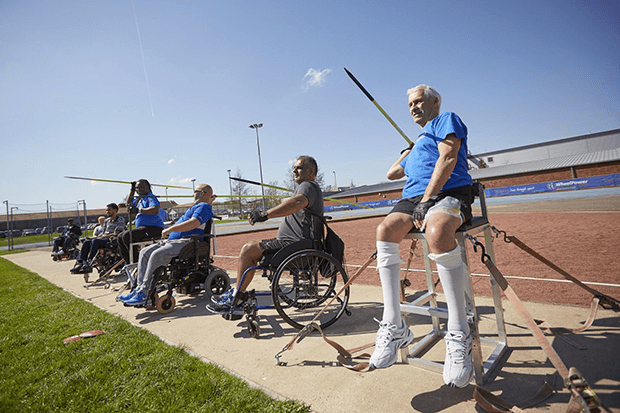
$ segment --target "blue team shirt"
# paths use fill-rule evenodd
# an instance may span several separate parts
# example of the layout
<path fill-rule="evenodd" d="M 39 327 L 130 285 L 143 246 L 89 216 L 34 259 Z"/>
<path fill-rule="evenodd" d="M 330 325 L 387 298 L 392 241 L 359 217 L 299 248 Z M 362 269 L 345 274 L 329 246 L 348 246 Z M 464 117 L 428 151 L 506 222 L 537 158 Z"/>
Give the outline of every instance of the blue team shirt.
<path fill-rule="evenodd" d="M 201 225 L 192 230 L 183 232 L 170 232 L 168 239 L 179 239 L 189 235 L 200 234 L 204 234 L 204 230 L 207 222 L 213 218 L 212 206 L 206 202 L 202 202 L 191 207 L 185 213 L 175 224 L 181 223 L 187 221 L 193 217 L 197 218 Z"/>
<path fill-rule="evenodd" d="M 403 189 L 402 198 L 412 198 L 423 194 L 429 183 L 437 161 L 439 157 L 438 144 L 450 134 L 455 134 L 457 138 L 461 140 L 461 145 L 459 149 L 456 166 L 441 191 L 472 184 L 472 179 L 468 172 L 467 153 L 467 127 L 455 113 L 445 111 L 426 124 L 420 133 L 411 152 L 400 164 L 404 169 L 407 181 Z"/>
<path fill-rule="evenodd" d="M 136 227 L 145 226 L 151 226 L 163 228 L 164 223 L 161 217 L 157 214 L 149 214 L 137 213 L 135 221 Z M 160 205 L 160 204 L 156 196 L 149 192 L 148 194 L 143 197 L 134 200 L 134 205 L 142 209 Z"/>

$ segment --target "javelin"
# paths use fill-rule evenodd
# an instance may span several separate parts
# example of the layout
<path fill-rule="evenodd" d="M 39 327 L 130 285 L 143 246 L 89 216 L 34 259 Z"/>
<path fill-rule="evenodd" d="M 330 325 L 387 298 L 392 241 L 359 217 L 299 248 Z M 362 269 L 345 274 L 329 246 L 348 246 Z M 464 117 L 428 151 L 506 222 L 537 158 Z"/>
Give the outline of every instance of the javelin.
<path fill-rule="evenodd" d="M 377 108 L 391 124 L 401 135 L 407 142 L 407 143 L 411 144 L 412 142 L 400 128 L 396 124 L 386 112 L 382 108 L 376 101 L 372 96 L 364 87 L 355 77 L 354 75 L 345 68 L 344 69 L 346 72 L 353 81 L 369 99 Z"/>
<path fill-rule="evenodd" d="M 264 195 L 226 195 L 213 194 L 217 197 L 220 198 L 237 198 L 241 197 L 248 198 L 260 198 Z M 195 196 L 193 195 L 155 195 L 156 197 L 161 198 L 165 197 L 172 198 L 191 198 Z M 280 198 L 287 197 L 284 195 L 265 195 L 263 196 L 269 198 Z"/>
<path fill-rule="evenodd" d="M 229 179 L 252 184 L 266 187 L 274 189 L 281 190 L 289 192 L 295 192 L 291 190 L 286 188 L 285 188 L 253 181 L 242 179 L 243 178 L 230 177 Z M 333 201 L 339 203 L 357 206 L 363 208 L 372 209 L 372 208 L 364 205 L 343 201 L 337 199 L 324 197 L 325 200 Z"/>
<path fill-rule="evenodd" d="M 82 180 L 95 181 L 102 182 L 117 183 L 130 184 L 133 182 L 127 181 L 111 180 L 92 178 L 81 177 L 65 176 L 65 178 L 72 179 Z M 150 184 L 151 186 L 155 186 L 172 188 L 189 189 L 193 189 L 189 187 L 188 187 L 160 184 Z"/>

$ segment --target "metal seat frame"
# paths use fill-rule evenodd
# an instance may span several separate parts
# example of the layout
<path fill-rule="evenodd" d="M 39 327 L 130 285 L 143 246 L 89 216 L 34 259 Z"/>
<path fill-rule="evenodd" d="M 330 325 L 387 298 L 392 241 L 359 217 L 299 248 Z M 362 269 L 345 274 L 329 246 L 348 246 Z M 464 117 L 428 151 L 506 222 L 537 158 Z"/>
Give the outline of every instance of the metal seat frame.
<path fill-rule="evenodd" d="M 504 354 L 508 350 L 504 317 L 499 287 L 494 279 L 490 276 L 497 332 L 497 338 L 481 338 L 478 326 L 479 322 L 472 290 L 470 273 L 466 247 L 464 243 L 465 237 L 483 233 L 485 241 L 485 248 L 490 257 L 495 262 L 490 225 L 488 221 L 488 217 L 483 185 L 476 182 L 474 186 L 475 192 L 480 202 L 482 216 L 476 216 L 472 218 L 471 223 L 460 228 L 456 234 L 457 243 L 461 248 L 462 259 L 466 266 L 468 281 L 465 286 L 465 296 L 468 319 L 472 336 L 472 356 L 475 374 L 475 380 L 478 385 L 484 384 L 501 361 Z M 426 360 L 422 358 L 428 351 L 444 337 L 447 331 L 440 326 L 440 319 L 448 319 L 447 309 L 439 307 L 432 275 L 431 262 L 428 256 L 429 252 L 428 245 L 424 234 L 414 229 L 404 239 L 422 240 L 427 287 L 427 291 L 420 297 L 411 302 L 401 303 L 400 308 L 402 314 L 412 313 L 431 317 L 432 331 L 415 344 L 401 349 L 401 358 L 404 363 L 411 364 L 421 368 L 439 373 L 443 373 L 443 364 Z M 488 358 L 483 361 L 481 344 L 494 347 Z"/>

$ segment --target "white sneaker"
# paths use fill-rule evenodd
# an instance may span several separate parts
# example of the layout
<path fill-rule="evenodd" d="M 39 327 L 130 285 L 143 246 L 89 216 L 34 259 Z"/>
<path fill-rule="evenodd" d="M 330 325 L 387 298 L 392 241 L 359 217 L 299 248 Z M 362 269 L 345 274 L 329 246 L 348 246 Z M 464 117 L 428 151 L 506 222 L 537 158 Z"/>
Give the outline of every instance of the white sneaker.
<path fill-rule="evenodd" d="M 446 356 L 444 364 L 443 375 L 445 384 L 452 387 L 462 388 L 467 386 L 474 376 L 474 372 L 472 358 L 472 338 L 470 333 L 467 337 L 463 332 L 457 331 L 449 331 L 444 338 L 446 345 Z"/>
<path fill-rule="evenodd" d="M 375 349 L 370 359 L 370 364 L 371 368 L 386 368 L 395 363 L 398 357 L 398 350 L 409 345 L 413 341 L 414 335 L 403 320 L 403 325 L 400 329 L 395 325 L 387 321 L 381 321 L 379 324 L 380 326 L 376 336 L 376 340 Z"/>

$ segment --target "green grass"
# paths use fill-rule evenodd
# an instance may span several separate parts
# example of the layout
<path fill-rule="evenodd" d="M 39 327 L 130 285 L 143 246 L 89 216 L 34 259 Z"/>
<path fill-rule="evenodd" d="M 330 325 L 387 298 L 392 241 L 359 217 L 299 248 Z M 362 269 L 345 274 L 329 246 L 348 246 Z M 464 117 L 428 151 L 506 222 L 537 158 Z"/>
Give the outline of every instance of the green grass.
<path fill-rule="evenodd" d="M 27 252 L 28 250 L 21 248 L 19 249 L 15 249 L 10 251 L 6 250 L 4 250 L 0 251 L 0 256 L 5 255 L 17 254 L 18 253 Z"/>
<path fill-rule="evenodd" d="M 39 235 L 33 235 L 22 237 L 21 236 L 17 237 L 13 237 L 13 244 L 18 245 L 34 243 L 48 242 L 48 234 L 41 234 Z M 0 247 L 8 246 L 8 238 L 0 238 Z M 57 236 L 60 234 L 52 234 L 52 241 Z"/>
<path fill-rule="evenodd" d="M 35 274 L 0 257 L 0 369 L 0 412 L 43 411 L 82 412 L 169 412 L 306 412 L 309 408 L 298 402 L 274 400 L 260 390 L 249 388 L 244 381 L 190 355 L 183 350 L 166 344 L 154 335 L 69 294 Z M 63 345 L 63 339 L 92 329 L 102 329 L 106 334 Z"/>

